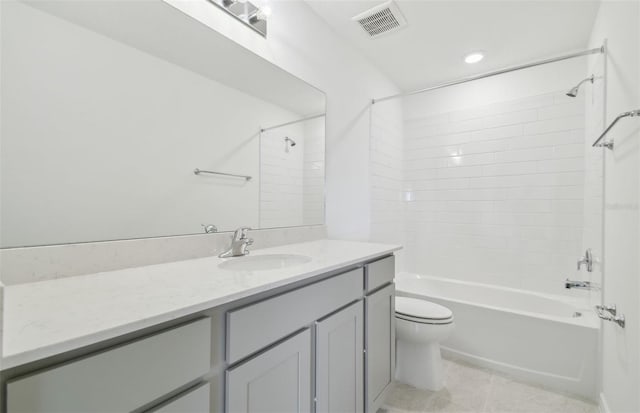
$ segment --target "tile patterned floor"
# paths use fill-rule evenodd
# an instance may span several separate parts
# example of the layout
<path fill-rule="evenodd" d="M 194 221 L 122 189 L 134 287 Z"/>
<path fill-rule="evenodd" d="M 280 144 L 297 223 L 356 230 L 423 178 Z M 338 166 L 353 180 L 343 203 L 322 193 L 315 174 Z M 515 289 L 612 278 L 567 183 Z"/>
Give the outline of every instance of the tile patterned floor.
<path fill-rule="evenodd" d="M 446 380 L 445 388 L 437 392 L 421 390 L 400 383 L 396 384 L 385 405 L 378 413 L 444 412 L 453 413 L 598 413 L 598 407 L 590 402 L 570 397 L 533 386 L 514 381 L 491 371 L 456 361 L 444 360 Z"/>

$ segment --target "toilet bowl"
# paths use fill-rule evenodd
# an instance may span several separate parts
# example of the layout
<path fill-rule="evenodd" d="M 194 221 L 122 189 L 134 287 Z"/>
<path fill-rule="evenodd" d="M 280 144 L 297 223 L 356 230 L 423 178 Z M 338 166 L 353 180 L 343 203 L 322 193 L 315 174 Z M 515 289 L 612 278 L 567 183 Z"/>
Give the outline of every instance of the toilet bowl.
<path fill-rule="evenodd" d="M 454 328 L 453 313 L 448 308 L 425 300 L 406 297 L 396 297 L 395 302 L 396 334 L 396 380 L 408 384 L 417 388 L 438 391 L 444 386 L 444 378 L 440 347 L 440 342 L 448 338 Z"/>

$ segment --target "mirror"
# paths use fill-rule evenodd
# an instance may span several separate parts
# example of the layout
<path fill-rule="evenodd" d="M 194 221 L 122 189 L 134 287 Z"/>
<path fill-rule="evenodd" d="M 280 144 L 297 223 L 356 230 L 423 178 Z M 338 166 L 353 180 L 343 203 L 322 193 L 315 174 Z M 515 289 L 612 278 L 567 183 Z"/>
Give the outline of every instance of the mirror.
<path fill-rule="evenodd" d="M 205 233 L 205 230 L 229 231 L 243 225 L 255 228 L 324 224 L 324 93 L 252 53 L 162 1 L 131 2 L 58 0 L 54 1 L 3 1 L 1 14 L 2 64 L 0 167 L 0 248 Z"/>

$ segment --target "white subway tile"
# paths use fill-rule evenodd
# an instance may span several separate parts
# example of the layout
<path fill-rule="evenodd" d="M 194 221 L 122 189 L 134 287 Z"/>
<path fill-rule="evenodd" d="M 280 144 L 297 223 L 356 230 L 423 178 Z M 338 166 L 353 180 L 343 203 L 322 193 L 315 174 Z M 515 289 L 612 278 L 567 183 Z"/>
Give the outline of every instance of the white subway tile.
<path fill-rule="evenodd" d="M 584 159 L 581 157 L 577 158 L 570 158 L 558 159 L 544 160 L 538 161 L 538 171 L 544 173 L 559 172 L 563 172 L 584 171 Z"/>
<path fill-rule="evenodd" d="M 538 134 L 578 129 L 584 128 L 584 116 L 571 116 L 573 117 L 568 117 L 538 121 L 539 122 L 528 123 L 524 125 L 524 134 Z"/>
<path fill-rule="evenodd" d="M 495 162 L 500 163 L 530 161 L 553 158 L 554 152 L 554 147 L 547 147 L 545 148 L 535 148 L 515 150 L 511 150 L 499 153 L 495 155 Z"/>
<path fill-rule="evenodd" d="M 490 164 L 495 162 L 495 155 L 491 153 L 487 154 L 481 154 L 458 156 L 454 156 L 446 158 L 446 163 L 444 166 L 450 167 L 465 166 L 481 165 Z"/>
<path fill-rule="evenodd" d="M 437 146 L 435 147 L 430 147 L 418 149 L 414 148 L 408 148 L 405 154 L 405 160 L 421 159 L 442 157 L 455 156 L 462 154 L 458 146 Z"/>
<path fill-rule="evenodd" d="M 486 167 L 478 166 L 463 166 L 459 167 L 454 167 L 439 169 L 436 170 L 436 174 L 437 178 L 443 179 L 450 178 L 462 178 L 467 177 L 482 176 L 483 168 Z"/>
<path fill-rule="evenodd" d="M 574 101 L 566 103 L 544 107 L 538 109 L 539 120 L 559 118 L 575 116 L 584 114 L 585 107 L 583 100 L 574 100 Z"/>
<path fill-rule="evenodd" d="M 555 146 L 553 149 L 553 153 L 555 158 L 560 158 L 585 157 L 585 147 L 583 143 L 577 143 L 575 144 L 571 144 Z"/>
<path fill-rule="evenodd" d="M 584 133 L 582 129 L 575 129 L 556 132 L 550 132 L 538 134 L 528 134 L 520 137 L 516 137 L 508 140 L 509 149 L 515 149 L 530 148 L 561 145 L 575 143 L 584 143 Z"/>
<path fill-rule="evenodd" d="M 468 211 L 483 212 L 492 211 L 494 208 L 494 201 L 446 201 L 446 206 L 449 211 L 456 212 L 464 212 Z"/>
<path fill-rule="evenodd" d="M 510 125 L 521 124 L 531 122 L 538 120 L 538 114 L 536 110 L 525 110 L 527 111 L 513 112 L 504 114 L 500 114 L 486 117 L 482 118 L 483 127 L 488 128 L 493 128 Z"/>
<path fill-rule="evenodd" d="M 535 213 L 550 212 L 552 208 L 551 205 L 551 201 L 547 200 L 503 200 L 494 202 L 494 208 L 496 212 L 530 213 Z"/>
<path fill-rule="evenodd" d="M 500 139 L 508 138 L 522 135 L 524 130 L 524 125 L 511 125 L 507 126 L 485 129 L 479 130 L 473 132 L 472 137 L 474 141 L 480 141 Z"/>
<path fill-rule="evenodd" d="M 404 164 L 405 170 L 415 170 L 437 168 L 444 168 L 448 166 L 448 158 L 443 157 L 441 158 L 411 159 L 405 160 Z"/>
<path fill-rule="evenodd" d="M 471 132 L 466 132 L 462 133 L 458 133 L 446 135 L 436 135 L 428 137 L 420 137 L 407 140 L 407 149 L 413 149 L 426 148 L 438 146 L 450 146 L 473 141 L 473 136 Z"/>
<path fill-rule="evenodd" d="M 485 176 L 514 175 L 519 175 L 530 174 L 538 172 L 538 162 L 535 161 L 531 162 L 519 162 L 507 163 L 483 166 L 482 169 L 482 175 Z"/>
<path fill-rule="evenodd" d="M 561 200 L 556 200 L 552 201 L 552 207 L 554 212 L 563 213 L 571 213 L 582 214 L 584 207 L 584 201 L 581 199 L 577 199 L 571 200 L 563 199 Z"/>
<path fill-rule="evenodd" d="M 492 140 L 490 141 L 486 141 L 466 143 L 460 144 L 457 148 L 458 152 L 453 155 L 468 155 L 484 153 L 495 153 L 503 151 L 508 149 L 509 147 L 508 141 L 504 140 Z"/>

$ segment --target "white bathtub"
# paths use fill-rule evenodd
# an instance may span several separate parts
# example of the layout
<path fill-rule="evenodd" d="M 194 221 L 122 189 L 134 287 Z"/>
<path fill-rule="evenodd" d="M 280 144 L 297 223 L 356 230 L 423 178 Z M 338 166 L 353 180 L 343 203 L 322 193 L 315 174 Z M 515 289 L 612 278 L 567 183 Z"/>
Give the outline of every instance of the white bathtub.
<path fill-rule="evenodd" d="M 455 328 L 450 338 L 442 343 L 443 354 L 449 357 L 466 360 L 472 363 L 501 371 L 519 379 L 540 384 L 552 389 L 579 395 L 596 401 L 596 367 L 599 321 L 592 310 L 578 301 L 563 297 L 535 293 L 509 288 L 406 273 L 401 273 L 396 278 L 397 295 L 423 298 L 450 308 L 454 315 Z"/>

